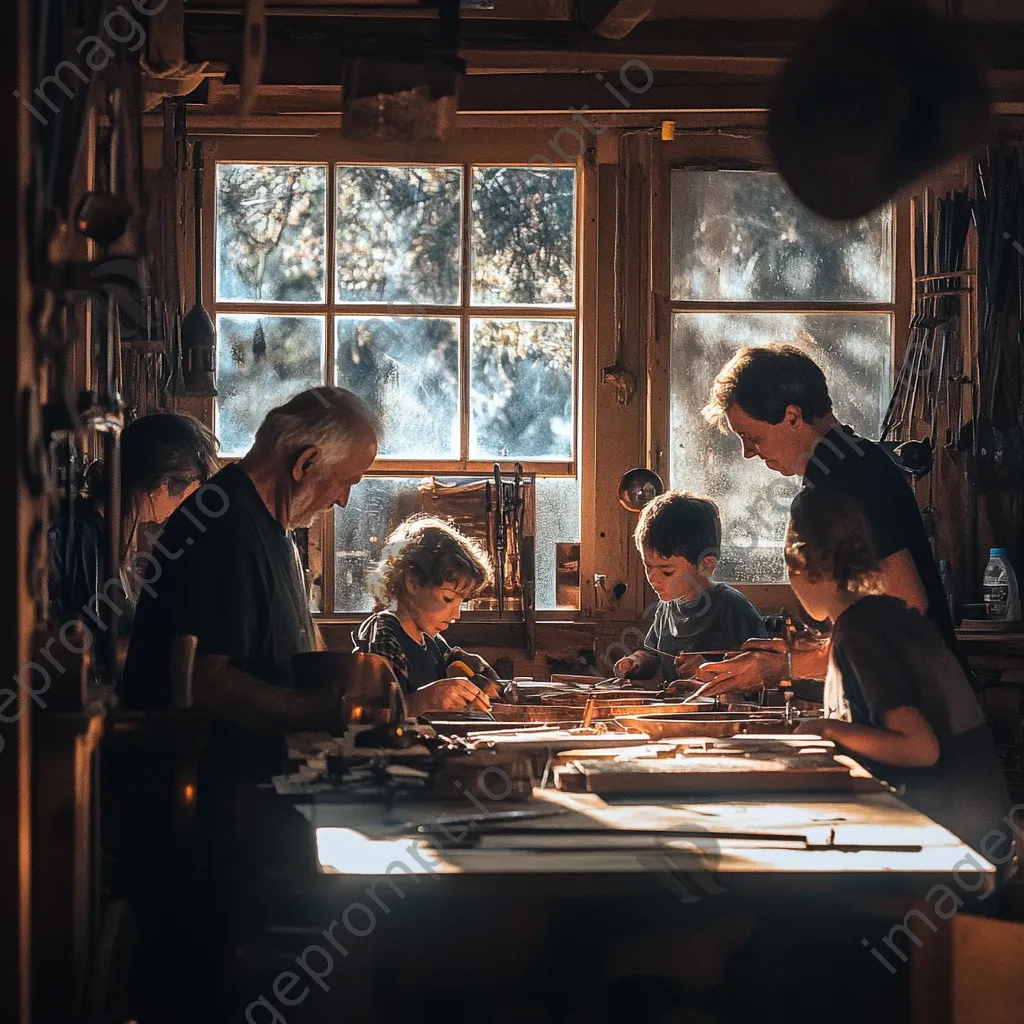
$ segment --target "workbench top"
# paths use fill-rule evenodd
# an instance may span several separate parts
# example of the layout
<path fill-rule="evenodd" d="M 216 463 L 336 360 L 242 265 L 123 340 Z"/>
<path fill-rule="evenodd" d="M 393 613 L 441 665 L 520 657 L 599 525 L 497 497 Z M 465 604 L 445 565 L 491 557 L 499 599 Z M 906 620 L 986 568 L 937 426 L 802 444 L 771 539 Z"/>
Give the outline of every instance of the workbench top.
<path fill-rule="evenodd" d="M 659 870 L 740 875 L 887 875 L 949 877 L 958 869 L 965 879 L 980 873 L 993 876 L 995 868 L 938 825 L 886 792 L 833 795 L 795 794 L 777 798 L 645 802 L 635 799 L 606 800 L 597 794 L 535 789 L 532 801 L 484 806 L 485 812 L 550 809 L 556 814 L 510 822 L 489 821 L 469 803 L 419 801 L 386 811 L 380 804 L 311 803 L 298 806 L 315 830 L 321 871 L 349 875 L 383 875 L 396 870 L 413 874 L 637 873 Z M 416 825 L 436 826 L 445 823 L 454 837 L 466 835 L 471 845 L 452 848 L 426 836 L 416 837 Z"/>

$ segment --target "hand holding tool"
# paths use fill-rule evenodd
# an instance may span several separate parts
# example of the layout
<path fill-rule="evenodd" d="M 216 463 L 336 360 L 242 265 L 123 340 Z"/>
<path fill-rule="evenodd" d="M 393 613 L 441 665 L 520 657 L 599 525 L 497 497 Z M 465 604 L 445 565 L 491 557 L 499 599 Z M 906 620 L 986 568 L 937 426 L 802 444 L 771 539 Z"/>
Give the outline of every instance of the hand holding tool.
<path fill-rule="evenodd" d="M 490 699 L 496 699 L 500 696 L 498 688 L 493 680 L 482 674 L 474 672 L 466 662 L 460 660 L 456 660 L 449 663 L 447 670 L 447 677 L 465 679 L 484 693 Z M 491 720 L 496 720 L 491 710 L 484 710 L 484 714 Z"/>
<path fill-rule="evenodd" d="M 473 674 L 485 677 L 493 681 L 498 680 L 498 675 L 494 668 L 484 659 L 480 656 L 464 650 L 459 647 L 454 647 L 449 656 L 449 666 L 457 662 L 470 669 Z"/>

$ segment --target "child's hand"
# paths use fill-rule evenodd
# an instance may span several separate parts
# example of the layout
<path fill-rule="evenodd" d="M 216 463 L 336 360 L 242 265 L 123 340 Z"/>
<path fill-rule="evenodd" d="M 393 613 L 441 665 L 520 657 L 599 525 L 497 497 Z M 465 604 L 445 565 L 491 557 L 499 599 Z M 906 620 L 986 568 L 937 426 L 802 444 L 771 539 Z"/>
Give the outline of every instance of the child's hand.
<path fill-rule="evenodd" d="M 490 699 L 481 689 L 465 678 L 446 678 L 429 684 L 417 690 L 407 698 L 409 713 L 414 717 L 430 711 L 448 710 L 446 711 L 490 710 Z"/>
<path fill-rule="evenodd" d="M 653 675 L 658 665 L 657 656 L 639 650 L 632 655 L 620 659 L 614 666 L 614 673 L 617 678 L 630 679 L 645 679 Z"/>
<path fill-rule="evenodd" d="M 647 661 L 642 650 L 638 650 L 635 654 L 628 654 L 615 662 L 615 678 L 620 679 L 638 679 L 647 667 Z"/>
<path fill-rule="evenodd" d="M 624 657 L 614 664 L 614 675 L 618 678 L 629 678 L 629 673 L 639 666 L 638 653 Z"/>
<path fill-rule="evenodd" d="M 497 683 L 485 676 L 474 676 L 471 682 L 491 700 L 496 700 L 501 701 L 502 693 Z"/>
<path fill-rule="evenodd" d="M 703 655 L 684 652 L 677 655 L 674 660 L 674 667 L 677 679 L 687 679 L 691 678 L 699 666 L 704 663 L 704 659 Z"/>
<path fill-rule="evenodd" d="M 496 682 L 497 675 L 484 659 L 456 648 L 458 657 L 450 659 L 447 671 L 447 677 L 455 679 L 472 677 L 471 682 L 491 699 L 500 699 L 501 694 Z"/>
<path fill-rule="evenodd" d="M 457 647 L 452 649 L 448 663 L 451 668 L 456 662 L 462 663 L 474 675 L 484 676 L 492 680 L 497 680 L 498 674 L 486 660 L 479 656 Z"/>

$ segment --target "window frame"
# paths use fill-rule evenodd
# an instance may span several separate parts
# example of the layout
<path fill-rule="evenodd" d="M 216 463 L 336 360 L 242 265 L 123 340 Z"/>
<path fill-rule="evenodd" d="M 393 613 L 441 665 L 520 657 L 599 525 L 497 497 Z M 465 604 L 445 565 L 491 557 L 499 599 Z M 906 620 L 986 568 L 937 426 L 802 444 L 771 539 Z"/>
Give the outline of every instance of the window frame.
<path fill-rule="evenodd" d="M 459 304 L 447 306 L 408 304 L 408 316 L 441 316 L 459 320 L 460 418 L 461 453 L 458 459 L 418 459 L 378 457 L 365 477 L 490 476 L 495 459 L 469 459 L 470 404 L 469 400 L 471 319 L 561 319 L 574 321 L 573 344 L 574 403 L 573 458 L 568 460 L 501 459 L 503 470 L 519 461 L 525 473 L 541 478 L 577 479 L 581 502 L 580 609 L 537 610 L 537 621 L 564 621 L 590 617 L 593 600 L 584 581 L 593 573 L 593 545 L 583 511 L 594 502 L 594 397 L 582 383 L 597 371 L 593 340 L 596 249 L 594 208 L 596 204 L 595 179 L 584 161 L 544 160 L 544 164 L 576 171 L 575 295 L 572 306 L 472 306 L 469 238 L 471 229 L 472 167 L 526 166 L 549 148 L 549 129 L 506 131 L 491 129 L 459 130 L 450 141 L 421 143 L 418 159 L 409 160 L 407 147 L 360 143 L 341 138 L 340 133 L 296 130 L 273 135 L 202 133 L 206 149 L 206 171 L 203 184 L 203 291 L 210 316 L 261 313 L 267 316 L 298 315 L 323 317 L 325 323 L 324 380 L 333 379 L 336 355 L 335 318 L 339 316 L 380 315 L 403 317 L 406 307 L 394 304 L 382 315 L 381 304 L 337 303 L 334 282 L 335 165 L 457 165 L 463 169 L 461 294 Z M 327 167 L 325 281 L 325 300 L 319 303 L 222 301 L 216 299 L 216 167 L 224 163 L 285 164 L 321 164 Z M 318 546 L 322 554 L 322 611 L 315 616 L 321 622 L 361 620 L 361 612 L 335 611 L 335 508 L 321 515 Z M 216 398 L 200 400 L 193 410 L 212 430 L 216 420 Z M 465 616 L 486 621 L 496 613 L 472 612 Z"/>
<path fill-rule="evenodd" d="M 912 292 L 909 253 L 911 244 L 909 199 L 901 196 L 892 201 L 892 229 L 893 291 L 889 303 L 829 303 L 800 301 L 740 302 L 672 299 L 671 294 L 671 213 L 672 209 L 671 178 L 674 170 L 732 170 L 776 173 L 763 129 L 755 126 L 740 128 L 734 135 L 716 132 L 685 137 L 663 144 L 657 174 L 653 215 L 656 222 L 667 226 L 653 261 L 653 288 L 656 299 L 654 342 L 648 356 L 648 424 L 649 432 L 648 465 L 664 475 L 667 486 L 671 486 L 670 471 L 671 421 L 671 362 L 673 316 L 681 312 L 830 314 L 871 313 L 889 315 L 891 324 L 890 389 L 906 346 L 906 337 L 900 326 L 909 323 Z M 763 583 L 736 581 L 730 583 L 763 611 L 775 611 L 784 606 L 794 610 L 800 607 L 788 583 Z"/>

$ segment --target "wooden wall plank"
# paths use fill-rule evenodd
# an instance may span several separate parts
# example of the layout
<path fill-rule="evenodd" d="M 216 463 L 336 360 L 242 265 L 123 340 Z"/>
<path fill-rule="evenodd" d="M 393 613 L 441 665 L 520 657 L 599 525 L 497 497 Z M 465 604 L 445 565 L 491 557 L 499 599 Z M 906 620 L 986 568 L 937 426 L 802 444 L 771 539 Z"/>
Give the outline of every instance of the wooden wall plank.
<path fill-rule="evenodd" d="M 27 237 L 30 119 L 27 109 L 16 102 L 7 102 L 0 114 L 5 136 L 15 152 L 15 159 L 3 161 L 4 192 L 10 198 L 0 215 L 13 257 L 6 265 L 6 287 L 0 290 L 0 315 L 7 344 L 3 345 L 2 371 L 6 444 L 0 448 L 0 476 L 11 516 L 0 536 L 0 561 L 7 569 L 3 577 L 3 614 L 0 637 L 6 687 L 26 661 L 32 627 L 32 608 L 27 596 L 26 564 L 30 526 L 37 511 L 30 501 L 21 470 L 22 432 L 19 414 L 22 387 L 36 379 L 33 346 L 28 327 L 29 295 L 27 273 L 28 254 Z M 30 700 L 27 692 L 15 686 L 16 702 L 4 704 L 0 730 L 0 1019 L 11 1024 L 28 1024 L 30 1017 L 31 966 L 30 961 L 31 871 L 30 762 Z M 3 41 L 3 73 L 7 97 L 17 88 L 24 96 L 30 93 L 30 0 L 20 0 L 10 6 Z"/>

